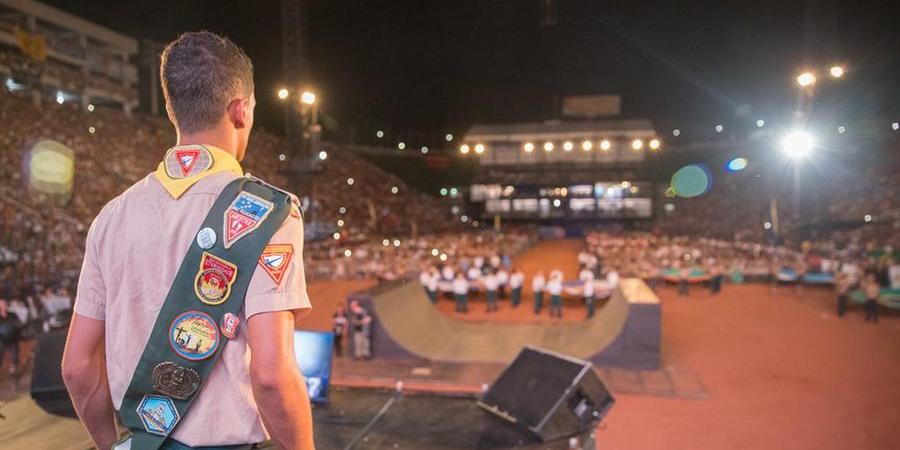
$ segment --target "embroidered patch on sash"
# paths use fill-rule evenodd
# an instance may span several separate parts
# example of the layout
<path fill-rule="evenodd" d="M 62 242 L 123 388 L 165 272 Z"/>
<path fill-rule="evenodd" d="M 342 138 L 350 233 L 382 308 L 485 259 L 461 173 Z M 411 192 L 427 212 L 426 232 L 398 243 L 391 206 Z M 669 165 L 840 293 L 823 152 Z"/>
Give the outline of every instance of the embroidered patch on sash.
<path fill-rule="evenodd" d="M 199 389 L 201 381 L 200 375 L 192 369 L 180 366 L 172 362 L 164 362 L 159 364 L 153 369 L 152 380 L 153 389 L 158 392 L 167 396 L 180 400 L 186 400 Z"/>
<path fill-rule="evenodd" d="M 198 145 L 191 145 L 189 146 L 180 146 L 169 149 L 164 159 L 164 165 L 167 175 L 172 178 L 186 178 L 203 172 L 209 169 L 213 163 L 213 159 L 211 154 L 205 147 Z"/>
<path fill-rule="evenodd" d="M 169 327 L 169 340 L 172 347 L 179 355 L 189 360 L 196 361 L 208 358 L 214 354 L 219 346 L 220 336 L 217 325 L 210 315 L 200 311 L 192 310 L 178 315 Z"/>
<path fill-rule="evenodd" d="M 195 278 L 195 292 L 199 300 L 206 304 L 215 306 L 224 303 L 230 295 L 232 285 L 236 279 L 237 269 L 236 265 L 215 256 L 205 251 L 201 258 L 200 266 L 197 274 Z"/>
<path fill-rule="evenodd" d="M 180 416 L 171 399 L 167 397 L 158 395 L 145 395 L 137 408 L 137 413 L 141 420 L 146 431 L 153 434 L 166 436 L 172 432 L 180 419 Z"/>
<path fill-rule="evenodd" d="M 293 248 L 292 244 L 270 244 L 265 247 L 262 253 L 259 260 L 260 265 L 277 285 L 280 285 L 282 280 L 291 260 L 293 253 Z"/>
<path fill-rule="evenodd" d="M 237 336 L 238 330 L 240 324 L 240 320 L 236 314 L 230 313 L 225 313 L 220 322 L 220 327 L 222 335 L 229 339 L 233 339 Z"/>
<path fill-rule="evenodd" d="M 226 249 L 230 248 L 233 243 L 247 235 L 260 226 L 274 207 L 273 203 L 265 200 L 255 195 L 242 191 L 238 195 L 229 207 L 224 214 L 224 232 L 223 243 Z"/>

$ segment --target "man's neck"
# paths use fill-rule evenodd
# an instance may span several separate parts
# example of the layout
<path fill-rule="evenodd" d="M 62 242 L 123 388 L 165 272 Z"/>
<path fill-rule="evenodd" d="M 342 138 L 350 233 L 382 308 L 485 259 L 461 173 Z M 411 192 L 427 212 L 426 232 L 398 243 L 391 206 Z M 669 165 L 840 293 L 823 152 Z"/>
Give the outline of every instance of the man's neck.
<path fill-rule="evenodd" d="M 191 145 L 210 145 L 219 148 L 237 158 L 237 144 L 227 136 L 215 131 L 205 131 L 194 133 L 178 134 L 177 143 L 178 146 Z"/>

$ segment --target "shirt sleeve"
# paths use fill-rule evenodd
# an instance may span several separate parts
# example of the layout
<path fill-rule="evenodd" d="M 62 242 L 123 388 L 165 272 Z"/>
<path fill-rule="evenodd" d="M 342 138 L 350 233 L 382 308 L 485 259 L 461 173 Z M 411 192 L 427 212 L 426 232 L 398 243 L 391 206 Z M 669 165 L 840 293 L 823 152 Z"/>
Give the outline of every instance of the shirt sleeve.
<path fill-rule="evenodd" d="M 307 292 L 303 259 L 303 229 L 302 218 L 289 214 L 280 228 L 273 236 L 257 264 L 245 298 L 245 317 L 249 318 L 260 313 L 282 311 L 293 311 L 296 317 L 305 316 L 312 308 Z M 279 264 L 279 258 L 283 254 L 284 258 Z"/>
<path fill-rule="evenodd" d="M 96 244 L 97 242 L 98 224 L 102 216 L 98 216 L 89 229 L 86 241 L 84 258 L 77 288 L 77 293 L 73 312 L 83 316 L 99 320 L 105 320 L 106 304 L 106 290 L 100 267 L 99 257 Z"/>

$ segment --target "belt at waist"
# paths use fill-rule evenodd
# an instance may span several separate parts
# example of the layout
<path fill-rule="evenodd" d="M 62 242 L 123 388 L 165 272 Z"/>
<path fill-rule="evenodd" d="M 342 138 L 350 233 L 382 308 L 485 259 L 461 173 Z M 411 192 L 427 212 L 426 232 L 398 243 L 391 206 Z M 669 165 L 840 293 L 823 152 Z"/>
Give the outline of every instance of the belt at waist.
<path fill-rule="evenodd" d="M 236 445 L 214 446 L 191 447 L 171 438 L 167 438 L 159 449 L 161 450 L 245 450 L 269 448 L 268 443 L 260 444 L 244 444 Z"/>

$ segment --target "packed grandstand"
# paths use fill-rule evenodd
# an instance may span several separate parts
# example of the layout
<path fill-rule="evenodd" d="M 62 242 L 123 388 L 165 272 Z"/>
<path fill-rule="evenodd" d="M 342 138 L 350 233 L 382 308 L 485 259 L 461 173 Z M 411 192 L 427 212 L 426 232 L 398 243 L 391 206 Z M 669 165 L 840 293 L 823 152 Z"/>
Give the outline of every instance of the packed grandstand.
<path fill-rule="evenodd" d="M 25 296 L 44 286 L 71 287 L 79 272 L 85 234 L 93 217 L 107 201 L 153 170 L 173 138 L 170 124 L 162 118 L 104 108 L 83 111 L 78 105 L 44 101 L 40 106 L 21 93 L 3 92 L 0 101 L 2 176 L 2 286 L 7 295 Z M 705 194 L 695 198 L 665 198 L 672 205 L 653 220 L 638 225 L 640 233 L 612 227 L 588 235 L 585 248 L 594 253 L 603 253 L 605 269 L 612 267 L 625 274 L 646 276 L 657 271 L 690 265 L 749 275 L 768 273 L 773 265 L 788 267 L 802 265 L 810 271 L 832 271 L 843 262 L 878 268 L 884 283 L 900 234 L 900 206 L 897 199 L 898 177 L 894 162 L 876 167 L 865 179 L 834 179 L 822 224 L 853 224 L 815 229 L 815 235 L 806 234 L 775 245 L 763 225 L 769 198 L 756 194 L 758 177 L 749 171 L 724 178 Z M 456 266 L 469 258 L 516 254 L 535 240 L 536 228 L 503 226 L 503 233 L 463 225 L 438 198 L 417 191 L 395 176 L 331 143 L 322 175 L 314 179 L 316 223 L 328 229 L 330 238 L 307 244 L 306 259 L 310 278 L 397 278 L 431 264 Z M 34 189 L 28 165 L 34 144 L 50 139 L 73 150 L 74 174 L 70 192 L 51 194 Z M 285 147 L 283 139 L 263 130 L 255 131 L 244 169 L 279 186 L 288 185 L 279 156 Z M 804 205 L 786 200 L 781 204 L 783 223 L 800 222 Z M 886 151 L 885 155 L 896 163 L 897 151 Z"/>

